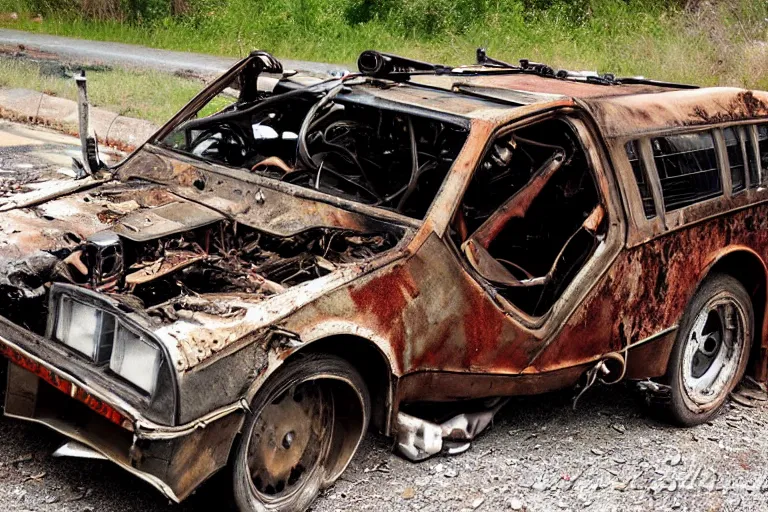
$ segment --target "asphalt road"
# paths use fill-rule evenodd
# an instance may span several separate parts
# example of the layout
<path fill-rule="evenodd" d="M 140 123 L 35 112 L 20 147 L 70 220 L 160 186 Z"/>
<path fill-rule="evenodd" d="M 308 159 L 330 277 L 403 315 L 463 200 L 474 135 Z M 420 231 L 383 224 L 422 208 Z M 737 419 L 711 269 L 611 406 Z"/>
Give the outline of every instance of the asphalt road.
<path fill-rule="evenodd" d="M 55 55 L 64 60 L 93 64 L 102 64 L 125 67 L 147 68 L 170 73 L 184 72 L 206 77 L 219 75 L 232 66 L 238 59 L 186 52 L 163 50 L 129 44 L 83 40 L 74 38 L 32 33 L 10 29 L 0 29 L 0 47 L 22 45 L 29 50 L 36 50 Z M 341 69 L 344 65 L 280 59 L 285 68 L 322 74 Z"/>
<path fill-rule="evenodd" d="M 391 453 L 391 441 L 370 434 L 340 481 L 324 492 L 312 509 L 319 512 L 370 510 L 435 512 L 444 510 L 615 511 L 768 511 L 768 406 L 749 408 L 730 403 L 712 423 L 689 429 L 674 428 L 649 417 L 634 399 L 628 385 L 592 388 L 580 399 L 577 411 L 571 410 L 571 392 L 512 400 L 499 414 L 489 431 L 476 440 L 468 452 L 455 457 L 440 456 L 415 465 Z M 108 511 L 197 512 L 227 509 L 227 483 L 223 478 L 206 485 L 181 506 L 168 503 L 156 490 L 108 462 L 54 458 L 50 455 L 64 440 L 41 426 L 0 418 L 0 511 Z M 0 122 L 0 196 L 17 174 L 56 173 L 78 149 L 75 140 L 46 131 Z"/>

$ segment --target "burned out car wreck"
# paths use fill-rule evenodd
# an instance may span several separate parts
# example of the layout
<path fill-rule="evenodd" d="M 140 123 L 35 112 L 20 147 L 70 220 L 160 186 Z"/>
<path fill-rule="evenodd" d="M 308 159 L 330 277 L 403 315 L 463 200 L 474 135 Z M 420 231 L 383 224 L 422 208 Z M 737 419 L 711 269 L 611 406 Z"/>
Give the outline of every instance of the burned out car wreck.
<path fill-rule="evenodd" d="M 460 452 L 503 403 L 502 397 L 635 379 L 656 406 L 677 423 L 691 426 L 713 417 L 747 369 L 760 381 L 766 378 L 765 310 L 768 135 L 768 94 L 729 88 L 700 89 L 642 79 L 560 71 L 526 61 L 513 66 L 478 52 L 478 64 L 451 68 L 369 51 L 360 56 L 360 72 L 323 80 L 287 71 L 269 54 L 255 51 L 198 95 L 146 143 L 112 168 L 100 162 L 83 113 L 84 157 L 78 178 L 23 192 L 0 201 L 0 351 L 9 361 L 4 414 L 43 424 L 75 440 L 79 449 L 110 459 L 179 502 L 219 470 L 230 468 L 235 501 L 241 510 L 302 510 L 343 472 L 369 427 L 397 438 L 398 451 L 416 461 L 446 449 Z M 461 403 L 484 400 L 484 409 L 444 420 L 419 414 L 424 402 Z"/>

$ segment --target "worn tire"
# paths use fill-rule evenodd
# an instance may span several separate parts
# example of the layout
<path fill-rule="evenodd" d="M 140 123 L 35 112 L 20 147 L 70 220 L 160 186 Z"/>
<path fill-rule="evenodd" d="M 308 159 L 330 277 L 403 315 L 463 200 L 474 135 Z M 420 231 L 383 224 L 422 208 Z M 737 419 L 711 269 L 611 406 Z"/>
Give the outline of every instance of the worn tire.
<path fill-rule="evenodd" d="M 678 329 L 677 337 L 669 362 L 665 381 L 670 387 L 670 395 L 659 405 L 668 421 L 681 426 L 693 426 L 704 423 L 717 415 L 731 392 L 744 375 L 754 335 L 754 314 L 751 298 L 742 284 L 730 275 L 714 274 L 704 281 L 689 304 Z M 740 324 L 742 341 L 730 349 L 725 341 L 724 331 L 732 329 L 726 327 L 717 305 L 721 303 L 732 304 L 733 312 L 730 317 Z M 701 330 L 706 331 L 708 326 L 721 325 L 720 342 L 714 332 L 704 335 L 699 331 L 702 321 L 704 326 Z M 721 369 L 717 372 L 715 363 L 720 359 L 722 350 L 724 359 L 729 352 L 732 356 L 722 363 Z M 715 383 L 708 388 L 706 384 L 710 379 L 710 371 L 714 371 Z M 719 344 L 716 353 L 707 357 L 715 344 Z M 718 308 L 715 312 L 710 311 L 711 306 Z M 711 314 L 717 315 L 717 319 L 712 320 Z M 711 360 L 710 367 L 705 365 Z M 695 377 L 703 371 L 702 376 Z"/>
<path fill-rule="evenodd" d="M 348 362 L 338 357 L 318 353 L 289 361 L 267 380 L 254 398 L 232 461 L 233 491 L 235 503 L 241 512 L 295 512 L 307 509 L 321 490 L 333 484 L 349 463 L 367 430 L 370 416 L 370 397 L 364 381 L 357 370 Z M 290 471 L 287 478 L 274 483 L 275 472 L 285 476 L 285 471 Z M 295 477 L 295 471 L 300 471 L 300 476 Z M 293 463 L 292 470 L 285 469 Z M 284 418 L 281 423 L 276 418 Z"/>

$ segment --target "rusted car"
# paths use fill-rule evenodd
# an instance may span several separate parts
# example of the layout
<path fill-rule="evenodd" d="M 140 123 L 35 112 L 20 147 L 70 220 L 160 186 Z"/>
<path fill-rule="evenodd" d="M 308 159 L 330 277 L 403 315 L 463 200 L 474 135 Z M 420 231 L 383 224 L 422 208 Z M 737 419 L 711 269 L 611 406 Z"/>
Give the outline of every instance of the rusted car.
<path fill-rule="evenodd" d="M 0 352 L 10 360 L 4 414 L 41 423 L 78 442 L 69 448 L 106 457 L 179 502 L 220 469 L 230 468 L 235 502 L 243 511 L 302 510 L 343 472 L 369 427 L 396 438 L 401 453 L 416 460 L 467 440 L 490 421 L 485 412 L 441 424 L 421 413 L 424 402 L 454 403 L 636 380 L 656 408 L 678 424 L 695 425 L 713 417 L 747 369 L 758 381 L 766 379 L 766 258 L 768 254 L 768 120 L 768 93 L 731 88 L 697 88 L 643 79 L 571 72 L 526 61 L 514 66 L 478 52 L 478 64 L 450 68 L 370 51 L 360 56 L 360 72 L 324 79 L 288 72 L 268 53 L 254 52 L 201 92 L 147 142 L 114 167 L 104 166 L 87 126 L 87 102 L 83 99 L 83 156 L 77 179 L 17 194 L 0 202 Z M 501 401 L 484 404 L 493 413 Z"/>

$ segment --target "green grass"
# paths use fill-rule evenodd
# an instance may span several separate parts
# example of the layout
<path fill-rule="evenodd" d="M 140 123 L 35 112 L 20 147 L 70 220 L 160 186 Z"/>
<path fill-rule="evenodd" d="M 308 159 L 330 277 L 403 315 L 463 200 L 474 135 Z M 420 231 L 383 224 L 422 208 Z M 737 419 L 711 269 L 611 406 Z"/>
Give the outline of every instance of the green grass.
<path fill-rule="evenodd" d="M 487 46 L 489 54 L 511 62 L 523 57 L 570 69 L 593 70 L 708 85 L 732 85 L 768 89 L 768 2 L 743 0 L 701 2 L 695 11 L 684 9 L 685 0 L 666 2 L 659 0 L 190 0 L 191 10 L 183 16 L 170 16 L 168 0 L 101 0 L 81 4 L 82 0 L 0 0 L 0 12 L 19 12 L 19 20 L 0 16 L 0 26 L 90 39 L 128 42 L 163 48 L 236 56 L 242 56 L 254 48 L 266 49 L 280 57 L 341 63 L 351 67 L 362 50 L 373 48 L 446 64 L 471 63 L 476 46 Z M 104 12 L 81 13 L 81 6 L 110 6 L 111 19 L 104 19 Z M 42 24 L 29 19 L 36 12 L 43 12 Z"/>
<path fill-rule="evenodd" d="M 149 120 L 157 124 L 164 123 L 199 91 L 203 85 L 200 81 L 186 79 L 157 72 L 147 72 L 127 71 L 119 69 L 88 70 L 89 98 L 94 106 L 100 107 L 126 116 Z M 37 63 L 8 58 L 0 58 L 0 87 L 33 89 L 57 96 L 75 100 L 78 92 L 71 76 L 72 70 L 66 69 L 53 63 Z"/>

